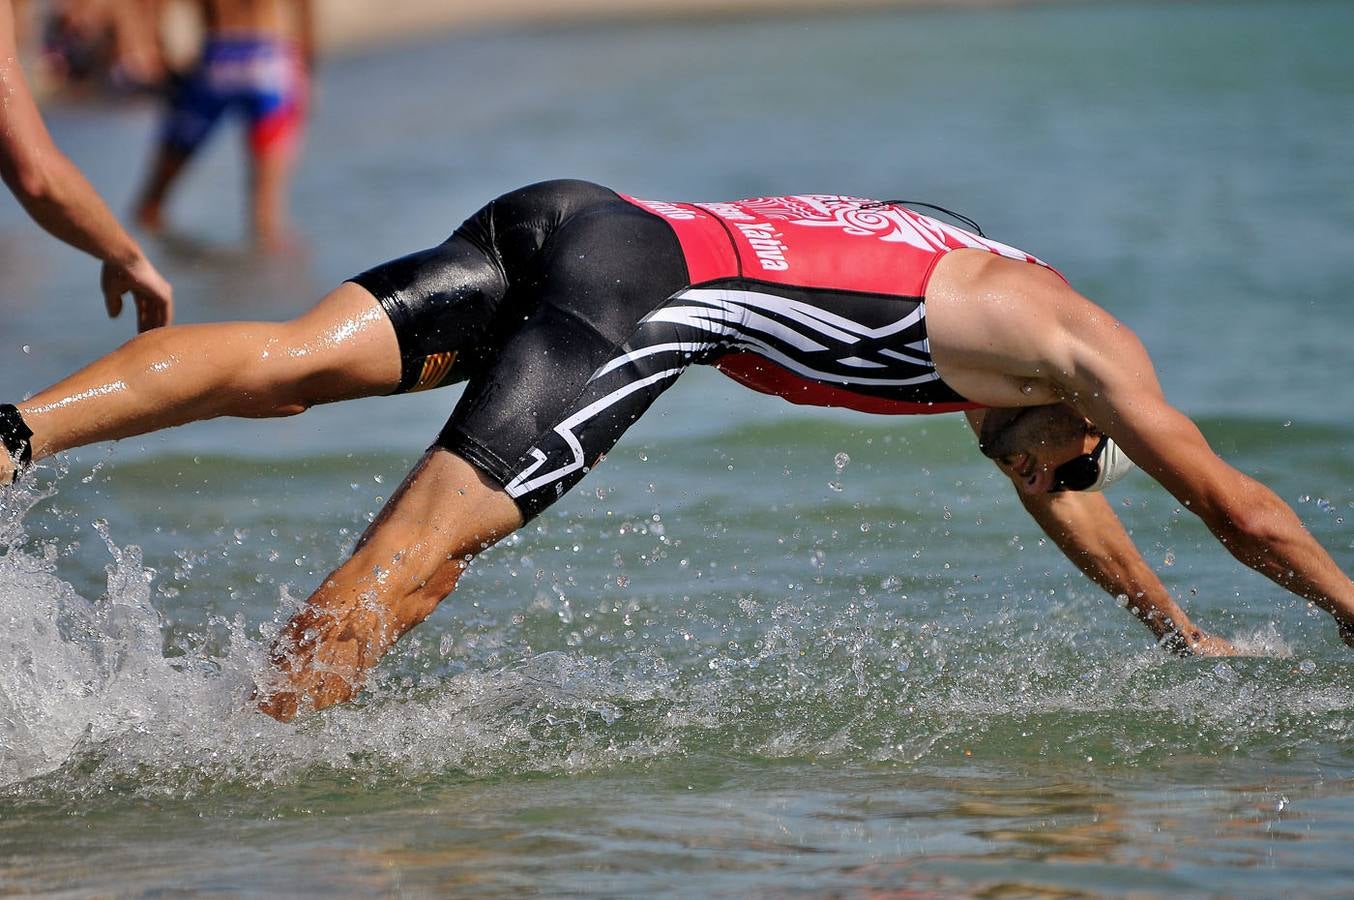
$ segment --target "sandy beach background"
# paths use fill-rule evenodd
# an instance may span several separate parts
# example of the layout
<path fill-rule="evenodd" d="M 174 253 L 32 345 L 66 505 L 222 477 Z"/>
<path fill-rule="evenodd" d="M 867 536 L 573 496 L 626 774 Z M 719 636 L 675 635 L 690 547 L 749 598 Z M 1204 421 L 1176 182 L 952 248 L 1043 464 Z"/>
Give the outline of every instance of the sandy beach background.
<path fill-rule="evenodd" d="M 493 4 L 470 0 L 388 0 L 380 5 L 379 15 L 370 0 L 317 0 L 319 43 L 332 51 L 384 43 L 447 30 L 529 22 L 554 24 L 588 20 L 709 17 L 732 18 L 789 14 L 828 14 L 847 11 L 896 8 L 987 8 L 1030 4 L 1030 0 L 735 0 L 535 0 L 499 0 Z"/>
<path fill-rule="evenodd" d="M 973 9 L 1095 4 L 1102 0 L 503 0 L 490 4 L 461 0 L 391 0 L 378 4 L 365 0 L 314 0 L 316 41 L 321 54 L 343 54 L 452 33 L 523 25 L 545 27 L 582 23 L 670 20 L 675 22 L 724 21 L 834 15 L 894 9 L 930 10 Z M 202 23 L 188 0 L 164 6 L 158 26 L 162 48 L 174 69 L 191 65 L 200 45 Z M 38 66 L 36 36 L 43 34 L 45 17 L 57 8 L 57 0 L 15 1 L 17 21 L 34 88 L 42 97 L 70 87 L 60 78 L 53 80 Z M 130 43 L 123 48 L 135 82 L 137 49 Z"/>

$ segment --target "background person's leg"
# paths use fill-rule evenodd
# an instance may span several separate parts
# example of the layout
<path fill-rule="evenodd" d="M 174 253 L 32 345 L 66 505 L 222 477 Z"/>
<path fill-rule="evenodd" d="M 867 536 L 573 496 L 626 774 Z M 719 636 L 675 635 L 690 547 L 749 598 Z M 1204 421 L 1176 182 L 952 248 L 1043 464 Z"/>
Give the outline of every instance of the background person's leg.
<path fill-rule="evenodd" d="M 271 69 L 284 69 L 287 74 L 280 82 L 258 86 L 252 91 L 246 105 L 250 122 L 245 149 L 249 160 L 249 204 L 250 224 L 255 241 L 269 249 L 285 249 L 290 238 L 287 208 L 291 177 L 299 151 L 305 122 L 308 89 L 307 76 L 299 58 L 285 48 L 273 47 L 271 51 L 285 55 L 285 64 L 280 60 Z"/>
<path fill-rule="evenodd" d="M 285 323 L 248 322 L 164 327 L 142 334 L 89 366 L 17 406 L 31 431 L 34 460 L 74 447 L 146 433 L 184 423 L 221 416 L 262 417 L 292 415 L 316 404 L 391 392 L 399 381 L 402 363 L 395 333 L 385 312 L 367 290 L 347 281 L 301 317 Z M 9 466 L 7 455 L 0 451 L 0 470 Z"/>
<path fill-rule="evenodd" d="M 294 166 L 294 153 L 287 147 L 273 147 L 251 156 L 249 195 L 250 225 L 254 240 L 262 247 L 269 250 L 287 249 L 290 238 L 287 202 L 291 176 Z"/>
<path fill-rule="evenodd" d="M 259 710 L 286 722 L 303 709 L 319 709 L 350 699 L 361 687 L 366 673 L 402 635 L 426 618 L 453 589 L 471 557 L 522 525 L 522 516 L 504 491 L 462 458 L 444 449 L 429 449 L 360 540 L 351 558 L 327 577 L 307 603 L 285 626 L 272 651 L 278 681 L 260 688 Z"/>
<path fill-rule="evenodd" d="M 210 85 L 206 69 L 211 61 L 204 61 L 201 68 L 190 75 L 187 81 L 178 87 L 168 105 L 152 161 L 138 196 L 134 215 L 139 225 L 151 232 L 163 231 L 164 226 L 164 206 L 172 188 L 195 153 L 215 128 L 226 108 L 227 98 Z"/>
<path fill-rule="evenodd" d="M 134 214 L 137 224 L 150 233 L 157 234 L 165 230 L 164 207 L 168 194 L 189 161 L 191 154 L 167 143 L 163 143 L 156 149 L 154 158 L 139 195 Z"/>

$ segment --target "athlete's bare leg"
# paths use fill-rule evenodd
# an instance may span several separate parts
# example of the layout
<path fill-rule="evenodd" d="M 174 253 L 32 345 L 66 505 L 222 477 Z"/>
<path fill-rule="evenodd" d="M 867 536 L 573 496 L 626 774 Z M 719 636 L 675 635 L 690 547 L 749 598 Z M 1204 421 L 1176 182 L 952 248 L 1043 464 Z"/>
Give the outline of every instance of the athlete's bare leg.
<path fill-rule="evenodd" d="M 393 327 L 372 294 L 353 283 L 344 283 L 303 316 L 285 323 L 247 322 L 166 327 L 147 332 L 17 407 L 31 430 L 34 461 L 77 446 L 135 435 L 218 416 L 267 417 L 297 414 L 316 404 L 387 393 L 398 384 L 401 360 Z M 13 464 L 0 446 L 0 484 L 8 483 Z"/>
<path fill-rule="evenodd" d="M 302 610 L 287 623 L 272 652 L 278 681 L 261 689 L 258 704 L 262 711 L 285 722 L 304 709 L 320 709 L 349 699 L 361 688 L 365 674 L 402 635 L 425 619 L 454 588 L 470 557 L 522 525 L 522 517 L 511 498 L 461 457 L 436 447 L 423 457 L 358 543 L 351 558 L 327 577 Z"/>

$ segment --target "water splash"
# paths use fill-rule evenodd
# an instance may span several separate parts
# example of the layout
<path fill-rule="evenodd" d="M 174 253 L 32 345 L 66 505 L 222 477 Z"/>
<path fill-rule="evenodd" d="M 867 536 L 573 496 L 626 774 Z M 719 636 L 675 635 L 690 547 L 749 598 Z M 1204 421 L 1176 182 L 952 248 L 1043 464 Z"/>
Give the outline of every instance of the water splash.
<path fill-rule="evenodd" d="M 25 513 L 54 492 L 23 487 L 5 493 L 0 512 L 0 620 L 7 626 L 0 640 L 0 784 L 10 784 L 55 770 L 88 749 L 128 735 L 153 731 L 173 719 L 176 732 L 198 719 L 223 716 L 251 686 L 247 674 L 258 648 L 243 653 L 235 660 L 206 659 L 187 647 L 166 655 L 160 618 L 149 599 L 153 573 L 144 567 L 138 547 L 121 548 L 112 541 L 105 523 L 95 523 L 113 561 L 107 566 L 107 594 L 95 601 L 85 599 L 57 575 L 58 548 L 53 544 L 29 546 L 22 524 Z"/>
<path fill-rule="evenodd" d="M 80 796 L 99 789 L 153 795 L 304 782 L 320 770 L 358 779 L 583 771 L 702 753 L 762 759 L 802 758 L 907 765 L 977 758 L 1096 760 L 1129 767 L 1180 754 L 1281 754 L 1346 744 L 1354 730 L 1354 696 L 1347 668 L 1308 651 L 1298 660 L 1273 625 L 1229 637 L 1257 658 L 1176 661 L 1139 638 L 1130 650 L 1116 634 L 1087 636 L 1083 624 L 1105 608 L 1092 594 L 1073 591 L 1050 604 L 1048 597 L 974 598 L 971 612 L 963 589 L 895 578 L 843 593 L 834 580 L 777 594 L 764 586 L 726 598 L 717 586 L 691 597 L 623 595 L 600 603 L 584 585 L 570 586 L 573 622 L 562 621 L 554 596 L 541 585 L 538 602 L 488 609 L 462 605 L 464 618 L 427 624 L 387 658 L 359 702 L 283 725 L 252 711 L 248 700 L 273 630 L 298 602 L 282 586 L 274 621 L 250 628 L 242 618 L 212 622 L 220 641 L 178 635 L 155 607 L 153 577 L 136 546 L 119 546 L 106 523 L 94 523 L 109 558 L 104 595 L 88 600 L 60 577 L 61 546 L 26 536 L 22 519 L 48 495 L 23 486 L 0 496 L 0 779 L 5 792 Z M 481 590 L 504 590 L 532 554 L 548 554 L 557 537 L 543 532 L 535 545 L 520 539 L 477 563 Z M 200 571 L 182 576 L 188 590 L 211 581 Z M 617 536 L 652 542 L 652 533 Z M 619 551 L 598 545 L 608 561 Z"/>

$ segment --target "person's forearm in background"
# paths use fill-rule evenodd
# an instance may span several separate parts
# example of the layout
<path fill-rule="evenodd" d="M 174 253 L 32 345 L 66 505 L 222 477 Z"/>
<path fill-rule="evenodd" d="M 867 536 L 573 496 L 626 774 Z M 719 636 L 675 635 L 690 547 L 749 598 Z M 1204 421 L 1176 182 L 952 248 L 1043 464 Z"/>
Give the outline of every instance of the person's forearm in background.
<path fill-rule="evenodd" d="M 18 60 L 13 9 L 9 0 L 0 0 L 0 176 L 32 218 L 44 229 L 62 241 L 103 261 L 99 284 L 109 316 L 118 317 L 129 294 L 136 304 L 138 331 L 169 324 L 173 317 L 172 287 L 154 267 L 77 167 L 55 145 L 43 122 Z"/>
<path fill-rule="evenodd" d="M 9 0 L 0 0 L 0 92 L 4 92 L 0 109 L 0 175 L 27 212 L 40 226 L 61 240 L 101 260 L 131 267 L 143 256 L 139 246 L 124 229 L 80 171 L 53 143 L 32 97 L 18 59 L 13 11 Z"/>

